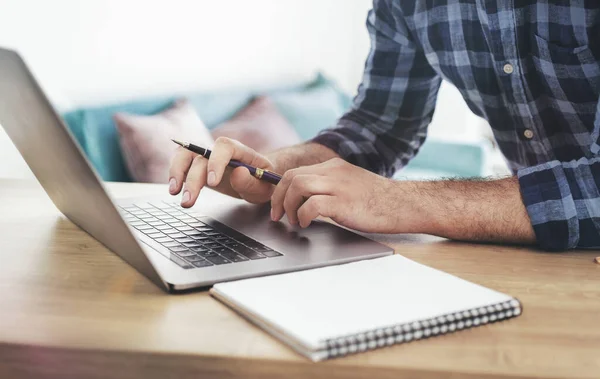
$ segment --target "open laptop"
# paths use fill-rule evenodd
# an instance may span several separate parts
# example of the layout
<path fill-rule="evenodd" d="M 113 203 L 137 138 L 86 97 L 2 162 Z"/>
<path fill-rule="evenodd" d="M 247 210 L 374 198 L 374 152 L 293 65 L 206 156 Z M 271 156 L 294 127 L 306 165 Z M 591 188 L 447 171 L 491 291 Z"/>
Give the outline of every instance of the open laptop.
<path fill-rule="evenodd" d="M 115 202 L 106 192 L 101 181 L 65 125 L 55 111 L 19 54 L 13 51 L 0 48 L 0 122 L 53 202 L 64 215 L 160 287 L 170 292 L 210 286 L 214 283 L 250 277 L 287 272 L 342 263 L 392 254 L 393 249 L 326 222 L 316 222 L 304 231 L 283 222 L 275 223 L 269 220 L 269 210 L 264 207 L 250 205 L 210 190 L 204 191 L 195 207 L 190 210 L 183 209 L 170 196 L 163 199 L 137 199 Z"/>

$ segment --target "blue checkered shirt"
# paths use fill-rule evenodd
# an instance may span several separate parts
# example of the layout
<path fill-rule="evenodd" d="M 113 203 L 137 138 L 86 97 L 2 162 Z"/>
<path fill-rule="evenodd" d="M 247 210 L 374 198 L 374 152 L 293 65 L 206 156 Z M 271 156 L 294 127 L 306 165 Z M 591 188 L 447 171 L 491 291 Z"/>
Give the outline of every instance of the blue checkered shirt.
<path fill-rule="evenodd" d="M 314 141 L 331 148 L 351 163 L 390 177 L 413 158 L 424 141 L 434 111 L 438 89 L 443 79 L 453 83 L 461 93 L 470 109 L 490 123 L 499 146 L 520 183 L 521 193 L 540 246 L 551 251 L 575 248 L 600 248 L 600 1 L 530 1 L 499 0 L 495 1 L 451 0 L 375 0 L 367 22 L 372 44 L 363 79 L 351 110 L 340 119 L 336 127 L 323 132 Z"/>

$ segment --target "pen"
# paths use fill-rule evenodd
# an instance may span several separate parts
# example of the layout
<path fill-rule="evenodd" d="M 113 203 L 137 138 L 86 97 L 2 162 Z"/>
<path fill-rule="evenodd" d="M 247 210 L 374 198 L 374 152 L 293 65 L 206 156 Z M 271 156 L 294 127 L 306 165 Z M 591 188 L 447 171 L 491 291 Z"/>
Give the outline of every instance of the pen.
<path fill-rule="evenodd" d="M 260 180 L 266 181 L 272 184 L 277 185 L 281 179 L 281 175 L 272 172 L 265 169 L 253 167 L 253 166 L 245 164 L 237 160 L 230 160 L 227 166 L 234 168 L 240 167 L 244 167 L 248 169 L 251 174 L 255 177 Z M 190 143 L 177 141 L 172 139 L 173 142 L 181 146 L 186 149 L 202 156 L 206 158 L 206 159 L 210 158 L 211 152 L 210 150 L 195 145 Z"/>

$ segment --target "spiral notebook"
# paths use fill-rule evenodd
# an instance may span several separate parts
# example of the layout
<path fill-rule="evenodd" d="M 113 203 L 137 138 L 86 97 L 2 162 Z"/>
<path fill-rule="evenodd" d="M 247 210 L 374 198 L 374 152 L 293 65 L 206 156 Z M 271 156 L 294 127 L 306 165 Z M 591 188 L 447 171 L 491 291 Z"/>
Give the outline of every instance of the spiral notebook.
<path fill-rule="evenodd" d="M 521 314 L 521 304 L 517 299 L 418 263 L 398 255 L 304 271 L 217 284 L 211 290 L 212 295 L 252 322 L 312 360 L 317 361 L 365 351 L 390 345 L 423 339 L 512 318 Z"/>

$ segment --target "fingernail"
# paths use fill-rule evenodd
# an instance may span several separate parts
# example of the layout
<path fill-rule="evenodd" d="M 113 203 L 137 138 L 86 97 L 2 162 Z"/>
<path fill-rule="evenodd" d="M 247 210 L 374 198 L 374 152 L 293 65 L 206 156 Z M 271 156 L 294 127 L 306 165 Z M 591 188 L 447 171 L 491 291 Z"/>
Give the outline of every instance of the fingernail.
<path fill-rule="evenodd" d="M 216 185 L 216 175 L 214 171 L 210 171 L 208 175 L 207 181 L 210 186 L 212 186 Z"/>
<path fill-rule="evenodd" d="M 175 178 L 171 178 L 169 182 L 169 190 L 170 192 L 174 192 L 176 190 L 177 182 Z"/>
<path fill-rule="evenodd" d="M 185 190 L 182 199 L 182 203 L 186 203 L 190 200 L 191 196 L 189 192 L 189 191 Z"/>
<path fill-rule="evenodd" d="M 274 209 L 272 208 L 271 207 L 270 216 L 272 221 L 276 221 Z"/>

